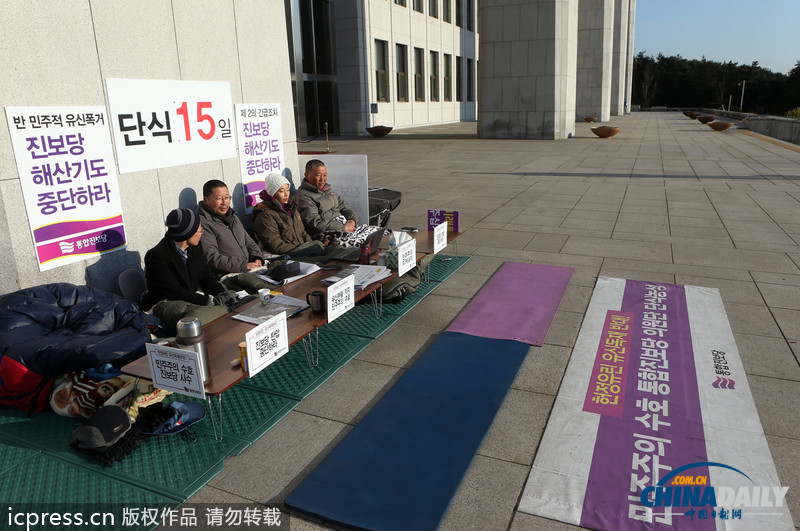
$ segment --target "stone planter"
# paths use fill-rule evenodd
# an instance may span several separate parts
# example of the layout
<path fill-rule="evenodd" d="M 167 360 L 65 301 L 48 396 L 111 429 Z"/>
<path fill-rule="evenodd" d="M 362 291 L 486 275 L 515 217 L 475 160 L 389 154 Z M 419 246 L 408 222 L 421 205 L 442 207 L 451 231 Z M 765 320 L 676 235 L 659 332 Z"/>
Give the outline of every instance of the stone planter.
<path fill-rule="evenodd" d="M 719 122 L 715 121 L 707 124 L 716 131 L 724 131 L 733 126 L 733 123 L 727 122 Z"/>
<path fill-rule="evenodd" d="M 375 126 L 366 128 L 366 131 L 375 137 L 382 137 L 387 135 L 391 132 L 393 128 L 385 126 L 379 125 L 381 126 Z"/>
<path fill-rule="evenodd" d="M 601 138 L 608 138 L 612 137 L 620 132 L 621 128 L 617 127 L 607 126 L 599 126 L 597 127 L 592 127 L 591 130 L 595 135 Z"/>

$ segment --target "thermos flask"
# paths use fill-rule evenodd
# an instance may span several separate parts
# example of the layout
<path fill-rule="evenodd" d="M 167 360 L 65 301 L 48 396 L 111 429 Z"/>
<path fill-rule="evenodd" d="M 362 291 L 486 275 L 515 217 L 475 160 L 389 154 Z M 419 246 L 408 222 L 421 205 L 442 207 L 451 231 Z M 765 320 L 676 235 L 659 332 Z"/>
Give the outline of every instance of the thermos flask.
<path fill-rule="evenodd" d="M 177 322 L 176 327 L 177 332 L 176 341 L 180 349 L 197 352 L 198 356 L 200 375 L 204 384 L 210 380 L 209 364 L 208 355 L 205 342 L 205 335 L 200 320 L 196 317 L 184 317 Z"/>

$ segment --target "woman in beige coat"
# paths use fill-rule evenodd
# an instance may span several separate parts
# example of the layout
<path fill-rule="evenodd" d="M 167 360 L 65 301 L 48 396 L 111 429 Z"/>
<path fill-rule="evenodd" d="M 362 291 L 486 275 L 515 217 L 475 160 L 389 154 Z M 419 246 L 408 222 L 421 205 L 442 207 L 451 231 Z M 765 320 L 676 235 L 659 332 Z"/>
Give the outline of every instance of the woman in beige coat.
<path fill-rule="evenodd" d="M 295 198 L 290 196 L 290 186 L 288 180 L 279 174 L 271 173 L 265 178 L 265 189 L 260 195 L 262 202 L 255 206 L 252 212 L 252 217 L 256 236 L 264 250 L 272 254 L 287 255 L 292 257 L 311 256 L 322 256 L 325 252 L 325 247 L 323 243 L 317 240 L 313 240 L 306 231 L 295 204 Z"/>

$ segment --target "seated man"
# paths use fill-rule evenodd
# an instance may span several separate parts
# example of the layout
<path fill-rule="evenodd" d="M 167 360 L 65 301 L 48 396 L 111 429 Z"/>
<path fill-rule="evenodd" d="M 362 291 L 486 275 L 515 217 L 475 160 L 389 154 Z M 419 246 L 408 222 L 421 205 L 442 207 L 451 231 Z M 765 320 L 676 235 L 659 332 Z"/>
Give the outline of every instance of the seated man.
<path fill-rule="evenodd" d="M 203 235 L 201 239 L 202 252 L 213 272 L 220 276 L 236 273 L 245 273 L 250 269 L 265 265 L 262 253 L 257 243 L 249 235 L 231 205 L 231 197 L 228 189 L 224 182 L 214 179 L 205 183 L 203 187 L 203 201 L 199 202 L 198 214 L 203 227 Z M 270 287 L 267 283 L 251 275 L 243 277 L 235 276 L 223 278 L 226 287 L 236 290 L 244 289 L 254 294 L 258 289 Z"/>
<path fill-rule="evenodd" d="M 264 249 L 269 253 L 287 255 L 293 258 L 319 256 L 325 254 L 325 245 L 321 242 L 310 237 L 303 224 L 296 206 L 296 196 L 290 198 L 290 184 L 286 178 L 276 173 L 271 173 L 265 179 L 265 188 L 260 195 L 262 202 L 255 206 L 252 212 L 252 217 L 256 236 Z"/>
<path fill-rule="evenodd" d="M 317 159 L 308 161 L 305 168 L 304 179 L 296 194 L 296 205 L 307 231 L 313 236 L 319 233 L 328 231 L 353 232 L 356 228 L 358 221 L 356 213 L 339 195 L 335 194 L 327 183 L 327 171 L 323 162 Z"/>
<path fill-rule="evenodd" d="M 142 299 L 141 308 L 146 311 L 152 308 L 154 315 L 163 320 L 169 330 L 174 331 L 177 321 L 184 317 L 197 317 L 203 323 L 207 323 L 226 314 L 228 310 L 224 303 L 229 298 L 224 286 L 215 277 L 209 267 L 201 251 L 198 247 L 203 231 L 199 218 L 195 212 L 189 209 L 181 208 L 170 211 L 166 219 L 167 231 L 163 239 L 154 247 L 147 252 L 145 258 L 145 271 L 147 282 L 147 290 Z"/>

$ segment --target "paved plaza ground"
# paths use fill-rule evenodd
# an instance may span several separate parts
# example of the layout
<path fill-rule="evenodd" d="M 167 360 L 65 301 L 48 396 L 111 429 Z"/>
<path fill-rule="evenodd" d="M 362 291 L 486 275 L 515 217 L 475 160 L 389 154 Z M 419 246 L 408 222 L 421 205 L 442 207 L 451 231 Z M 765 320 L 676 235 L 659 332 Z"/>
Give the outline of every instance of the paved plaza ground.
<path fill-rule="evenodd" d="M 280 503 L 361 419 L 467 303 L 502 263 L 512 261 L 572 267 L 576 269 L 543 347 L 533 347 L 441 524 L 443 530 L 565 529 L 574 527 L 518 512 L 517 507 L 598 275 L 719 288 L 772 454 L 796 526 L 800 524 L 800 302 L 800 147 L 740 130 L 717 132 L 676 112 L 641 112 L 611 120 L 623 130 L 611 140 L 594 138 L 588 124 L 578 123 L 575 138 L 559 141 L 477 139 L 475 122 L 394 131 L 385 138 L 336 139 L 330 145 L 339 154 L 367 154 L 370 185 L 402 191 L 403 199 L 390 225 L 424 227 L 427 208 L 460 210 L 462 235 L 457 241 L 457 252 L 472 256 L 470 261 L 239 456 L 226 459 L 224 470 L 194 496 L 189 502 Z M 322 525 L 291 515 L 292 530 L 317 529 Z M 324 142 L 317 141 L 302 148 L 324 150 Z"/>

